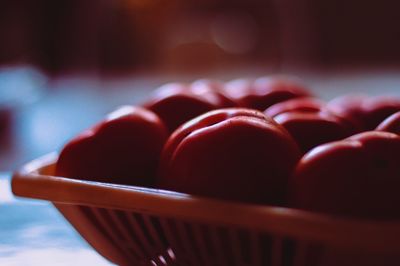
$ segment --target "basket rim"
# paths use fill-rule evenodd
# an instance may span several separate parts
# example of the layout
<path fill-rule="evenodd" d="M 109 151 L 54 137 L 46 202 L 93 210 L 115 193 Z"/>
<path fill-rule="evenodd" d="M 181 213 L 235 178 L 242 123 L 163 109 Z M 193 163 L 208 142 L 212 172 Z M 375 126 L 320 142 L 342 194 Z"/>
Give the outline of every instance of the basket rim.
<path fill-rule="evenodd" d="M 378 221 L 341 217 L 282 207 L 267 206 L 246 204 L 192 196 L 187 194 L 157 189 L 96 182 L 59 177 L 53 175 L 56 162 L 58 157 L 58 153 L 50 153 L 28 163 L 13 174 L 11 185 L 13 193 L 18 196 L 50 201 L 59 204 L 87 206 L 139 212 L 170 218 L 180 218 L 200 224 L 210 224 L 227 225 L 239 228 L 250 228 L 254 231 L 263 232 L 282 238 L 288 237 L 301 239 L 312 242 L 323 243 L 340 247 L 356 247 L 362 250 L 389 252 L 400 252 L 400 221 Z"/>

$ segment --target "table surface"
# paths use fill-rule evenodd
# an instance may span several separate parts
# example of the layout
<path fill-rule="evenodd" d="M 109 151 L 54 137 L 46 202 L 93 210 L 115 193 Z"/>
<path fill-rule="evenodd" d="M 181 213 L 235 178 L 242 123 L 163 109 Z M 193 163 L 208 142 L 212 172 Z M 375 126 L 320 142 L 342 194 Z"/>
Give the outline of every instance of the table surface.
<path fill-rule="evenodd" d="M 13 196 L 10 189 L 10 173 L 2 172 L 0 175 L 0 265 L 11 266 L 32 266 L 55 265 L 63 266 L 72 265 L 82 266 L 91 265 L 112 265 L 95 252 L 79 235 L 56 210 L 50 203 L 42 201 L 22 199 L 18 199 Z"/>
<path fill-rule="evenodd" d="M 62 78 L 46 82 L 43 86 L 42 95 L 34 102 L 28 103 L 13 110 L 10 114 L 10 123 L 0 137 L 0 265 L 79 265 L 110 265 L 87 245 L 51 204 L 41 201 L 14 198 L 10 190 L 10 173 L 25 162 L 52 151 L 61 149 L 66 141 L 82 130 L 101 120 L 104 115 L 120 105 L 138 103 L 144 100 L 149 91 L 166 82 L 176 80 L 176 77 L 167 76 L 161 77 L 141 76 L 113 79 L 101 79 L 97 77 L 79 77 L 75 76 Z M 340 94 L 354 92 L 368 93 L 372 95 L 385 94 L 400 96 L 400 71 L 375 71 L 371 72 L 361 71 L 362 72 L 308 73 L 298 73 L 310 86 L 315 93 L 324 99 L 330 99 Z M 235 77 L 244 76 L 248 77 L 265 74 L 260 71 L 254 71 L 250 73 L 223 75 L 224 80 Z M 184 77 L 179 80 L 192 80 L 198 77 Z"/>

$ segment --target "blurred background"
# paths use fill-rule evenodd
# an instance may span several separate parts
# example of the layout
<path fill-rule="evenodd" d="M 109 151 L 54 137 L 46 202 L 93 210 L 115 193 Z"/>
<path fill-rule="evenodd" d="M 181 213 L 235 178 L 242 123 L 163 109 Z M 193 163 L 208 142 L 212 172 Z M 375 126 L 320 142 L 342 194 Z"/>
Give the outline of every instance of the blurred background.
<path fill-rule="evenodd" d="M 177 0 L 34 0 L 2 0 L 0 6 L 0 229 L 0 265 L 69 265 L 72 257 L 75 265 L 108 265 L 77 234 L 49 204 L 16 200 L 10 190 L 10 173 L 26 162 L 52 151 L 60 150 L 70 138 L 102 119 L 104 115 L 122 104 L 133 104 L 142 102 L 152 89 L 170 81 L 189 81 L 205 77 L 226 80 L 241 77 L 254 77 L 278 73 L 293 74 L 303 78 L 313 91 L 325 100 L 343 93 L 353 92 L 400 95 L 400 2 L 388 0 L 374 1 L 352 0 L 203 0 L 199 1 Z"/>
<path fill-rule="evenodd" d="M 400 5 L 399 1 L 384 0 L 379 2 L 356 0 L 317 1 L 313 0 L 214 0 L 192 1 L 172 0 L 168 1 L 156 0 L 62 0 L 58 1 L 42 0 L 3 0 L 0 12 L 0 64 L 23 63 L 34 65 L 50 75 L 80 71 L 95 71 L 106 74 L 147 70 L 197 72 L 259 65 L 279 70 L 285 65 L 325 68 L 348 66 L 382 65 L 389 66 L 397 65 L 400 58 L 400 36 L 398 12 Z"/>

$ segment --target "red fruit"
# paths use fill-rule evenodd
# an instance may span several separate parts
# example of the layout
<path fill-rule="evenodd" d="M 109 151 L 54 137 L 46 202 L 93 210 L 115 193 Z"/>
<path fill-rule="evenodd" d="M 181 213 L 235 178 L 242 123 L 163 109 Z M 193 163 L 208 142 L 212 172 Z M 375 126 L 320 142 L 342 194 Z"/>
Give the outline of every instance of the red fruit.
<path fill-rule="evenodd" d="M 363 106 L 363 110 L 365 114 L 365 118 L 364 123 L 366 125 L 366 129 L 371 130 L 375 129 L 381 122 L 389 116 L 399 111 L 400 111 L 400 99 L 392 97 L 386 96 L 379 96 L 381 97 L 376 97 L 368 99 L 364 102 Z"/>
<path fill-rule="evenodd" d="M 251 79 L 237 79 L 227 82 L 224 87 L 221 88 L 222 93 L 227 97 L 236 103 L 239 107 L 244 107 L 245 103 L 244 99 L 246 98 L 251 91 L 252 85 L 255 81 Z"/>
<path fill-rule="evenodd" d="M 277 103 L 291 99 L 301 97 L 310 97 L 311 94 L 297 79 L 289 77 L 276 76 L 274 77 L 265 77 L 254 80 L 244 80 L 246 79 L 232 81 L 226 84 L 224 91 L 225 95 L 237 103 L 238 106 L 256 109 L 262 111 Z"/>
<path fill-rule="evenodd" d="M 225 85 L 223 82 L 214 80 L 204 79 L 194 81 L 191 85 L 190 88 L 197 93 L 201 94 L 204 93 L 212 93 L 216 95 L 219 99 L 220 103 L 219 104 L 219 108 L 237 107 L 237 106 L 236 102 L 235 102 L 223 94 L 223 92 Z"/>
<path fill-rule="evenodd" d="M 376 130 L 385 131 L 395 133 L 400 135 L 400 112 L 397 112 L 387 118 L 380 124 L 379 125 Z"/>
<path fill-rule="evenodd" d="M 301 155 L 294 141 L 283 128 L 259 111 L 239 108 L 229 108 L 212 111 L 202 115 L 184 124 L 171 135 L 164 148 L 162 156 L 159 186 L 163 188 L 191 194 L 245 202 L 277 204 L 282 203 L 285 194 L 288 178 Z"/>
<path fill-rule="evenodd" d="M 111 183 L 134 185 L 149 186 L 153 185 L 161 151 L 167 137 L 167 132 L 165 127 L 157 115 L 150 111 L 139 107 L 125 106 L 112 113 L 102 122 L 77 136 L 64 147 L 59 157 L 56 168 L 56 175 L 65 177 Z"/>
<path fill-rule="evenodd" d="M 321 212 L 330 214 L 357 217 L 383 219 L 400 218 L 400 195 L 398 191 L 400 184 L 400 136 L 391 133 L 374 131 L 357 134 L 344 140 L 330 143 L 317 147 L 308 153 L 302 158 L 289 182 L 290 202 L 292 206 L 311 211 Z"/>
<path fill-rule="evenodd" d="M 340 97 L 334 99 L 328 103 L 327 108 L 332 112 L 338 115 L 353 121 L 353 123 L 358 124 L 362 130 L 373 130 L 386 118 L 392 114 L 400 110 L 400 99 L 386 96 L 374 97 L 369 97 L 365 95 L 348 95 Z"/>
<path fill-rule="evenodd" d="M 364 117 L 364 113 L 362 109 L 363 103 L 369 96 L 362 94 L 350 94 L 335 98 L 327 103 L 327 109 L 334 114 L 347 119 L 358 125 L 360 128 L 364 129 L 365 127 L 363 124 Z"/>
<path fill-rule="evenodd" d="M 211 110 L 223 107 L 226 104 L 225 97 L 213 91 L 209 88 L 193 88 L 189 85 L 177 83 L 173 83 L 162 86 L 154 92 L 150 100 L 143 105 L 157 114 L 164 122 L 171 134 L 178 126 L 195 117 Z"/>
<path fill-rule="evenodd" d="M 321 100 L 314 98 L 309 97 L 306 97 L 302 98 L 296 98 L 275 104 L 270 107 L 263 112 L 270 117 L 274 117 L 280 114 L 287 112 L 291 112 L 295 111 L 302 112 L 317 112 L 321 110 L 325 105 L 325 103 Z"/>
<path fill-rule="evenodd" d="M 303 153 L 305 153 L 317 146 L 325 143 L 345 138 L 355 133 L 354 126 L 346 120 L 332 114 L 324 110 L 317 112 L 288 112 L 275 116 L 274 119 L 288 131 L 295 140 Z"/>

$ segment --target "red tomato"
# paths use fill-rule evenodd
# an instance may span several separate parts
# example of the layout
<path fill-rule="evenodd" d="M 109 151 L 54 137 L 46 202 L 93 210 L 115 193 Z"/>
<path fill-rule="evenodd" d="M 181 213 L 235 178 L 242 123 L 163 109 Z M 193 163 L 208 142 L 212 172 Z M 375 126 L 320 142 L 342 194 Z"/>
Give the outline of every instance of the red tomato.
<path fill-rule="evenodd" d="M 225 85 L 223 82 L 215 80 L 204 79 L 200 79 L 193 82 L 190 87 L 194 92 L 199 94 L 206 93 L 212 93 L 216 95 L 219 99 L 219 108 L 237 107 L 237 103 L 232 100 L 225 95 L 224 96 L 223 92 Z"/>
<path fill-rule="evenodd" d="M 300 97 L 310 97 L 311 93 L 307 89 L 300 81 L 292 77 L 278 76 L 271 77 L 265 77 L 254 80 L 246 79 L 235 80 L 226 84 L 224 91 L 225 95 L 237 103 L 238 106 L 255 109 L 262 111 L 279 102 Z"/>
<path fill-rule="evenodd" d="M 389 116 L 399 111 L 400 111 L 400 99 L 398 98 L 386 96 L 379 96 L 381 97 L 376 97 L 368 99 L 364 102 L 363 108 L 365 115 L 366 113 L 364 122 L 367 130 L 372 130 L 376 128 L 381 122 Z"/>
<path fill-rule="evenodd" d="M 360 128 L 364 129 L 366 127 L 363 125 L 364 115 L 362 108 L 363 103 L 369 96 L 362 94 L 349 94 L 332 99 L 334 100 L 329 101 L 327 105 L 327 109 L 333 113 L 340 116 L 352 121 L 354 124 L 358 124 Z"/>
<path fill-rule="evenodd" d="M 390 132 L 395 133 L 400 135 L 400 111 L 396 113 L 395 113 L 384 120 L 377 128 L 377 130 Z"/>
<path fill-rule="evenodd" d="M 153 186 L 161 151 L 167 137 L 167 132 L 165 127 L 157 115 L 152 112 L 139 107 L 125 106 L 110 114 L 104 121 L 82 133 L 67 144 L 63 149 L 58 160 L 56 168 L 56 175 L 65 177 L 88 180 L 121 184 L 148 186 Z"/>
<path fill-rule="evenodd" d="M 265 114 L 271 117 L 274 117 L 280 114 L 287 112 L 299 111 L 300 112 L 317 112 L 321 110 L 325 106 L 325 102 L 321 100 L 314 98 L 309 97 L 305 97 L 303 98 L 296 98 L 278 103 L 273 105 L 264 111 Z"/>
<path fill-rule="evenodd" d="M 296 144 L 286 130 L 260 112 L 255 110 L 236 108 L 229 108 L 209 112 L 189 121 L 176 130 L 167 141 L 162 154 L 160 176 L 158 184 L 162 188 L 198 195 L 247 202 L 258 203 L 281 204 L 285 194 L 288 178 L 300 157 L 300 153 Z"/>
<path fill-rule="evenodd" d="M 386 96 L 373 97 L 369 97 L 365 95 L 347 95 L 333 99 L 328 103 L 327 108 L 333 113 L 351 120 L 360 127 L 363 131 L 375 129 L 383 120 L 392 114 L 400 110 L 400 99 Z"/>
<path fill-rule="evenodd" d="M 316 112 L 304 112 L 296 111 L 283 113 L 274 117 L 275 120 L 287 130 L 296 141 L 303 153 L 307 152 L 311 149 L 317 146 L 328 142 L 342 139 L 355 133 L 356 131 L 353 125 L 348 121 L 332 114 L 332 113 L 331 113 L 324 110 Z"/>
<path fill-rule="evenodd" d="M 398 191 L 400 184 L 400 135 L 384 132 L 373 131 L 358 134 L 343 140 L 322 145 L 312 150 L 303 157 L 297 167 L 294 174 L 289 183 L 289 197 L 291 206 L 311 211 L 321 212 L 330 214 L 377 219 L 390 218 L 400 218 L 400 195 Z"/>
<path fill-rule="evenodd" d="M 179 126 L 185 122 L 197 116 L 214 109 L 225 107 L 228 103 L 229 99 L 218 92 L 213 90 L 214 89 L 204 82 L 200 81 L 193 86 L 189 84 L 175 83 L 162 86 L 154 92 L 149 101 L 148 101 L 142 105 L 156 113 L 164 122 L 171 134 L 174 130 Z"/>

